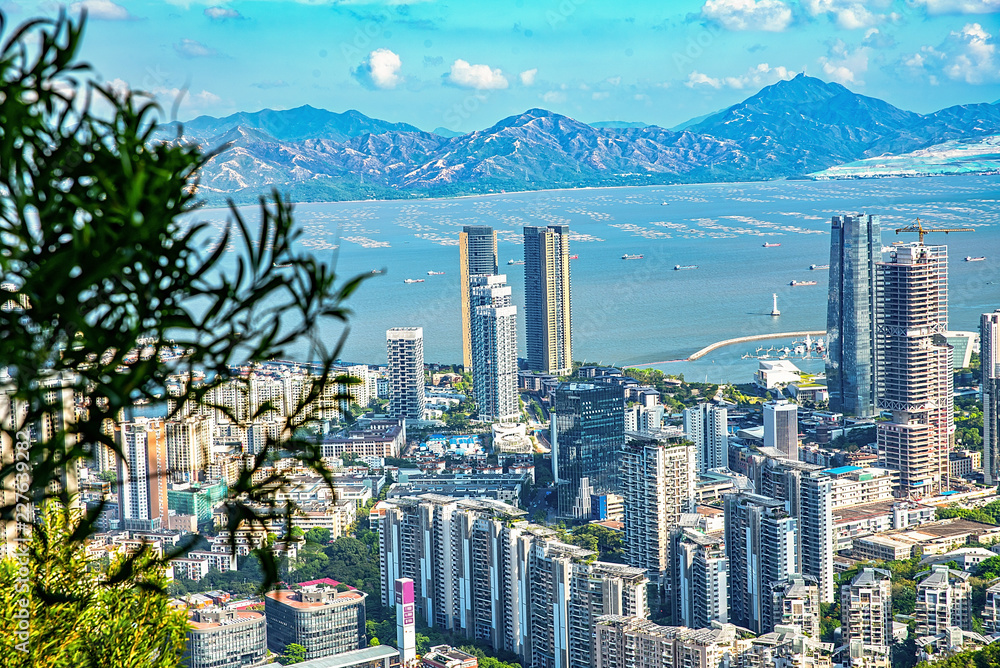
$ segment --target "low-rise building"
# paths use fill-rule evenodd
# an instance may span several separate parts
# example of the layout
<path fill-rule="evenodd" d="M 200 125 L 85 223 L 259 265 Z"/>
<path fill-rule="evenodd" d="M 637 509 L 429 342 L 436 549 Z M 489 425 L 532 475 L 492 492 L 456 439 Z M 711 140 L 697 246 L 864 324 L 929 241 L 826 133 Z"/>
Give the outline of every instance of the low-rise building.
<path fill-rule="evenodd" d="M 439 645 L 433 647 L 425 654 L 421 658 L 423 668 L 478 668 L 478 661 L 477 657 L 447 645 Z"/>
<path fill-rule="evenodd" d="M 265 615 L 259 612 L 230 610 L 213 607 L 192 610 L 190 614 L 184 663 L 189 668 L 240 668 L 260 665 L 266 657 L 267 643 L 267 633 Z"/>
<path fill-rule="evenodd" d="M 340 457 L 348 452 L 358 457 L 398 457 L 406 444 L 405 424 L 403 419 L 380 419 L 370 421 L 361 428 L 352 429 L 340 436 L 328 437 L 321 442 L 323 457 Z"/>
<path fill-rule="evenodd" d="M 320 586 L 306 586 L 297 591 L 285 590 L 270 591 L 265 594 L 265 612 L 267 619 L 267 645 L 271 651 L 280 654 L 284 652 L 287 645 L 294 643 L 306 648 L 306 658 L 311 659 L 333 655 L 367 647 L 365 604 L 366 593 L 355 590 L 340 591 L 336 588 Z"/>
<path fill-rule="evenodd" d="M 606 615 L 596 619 L 595 650 L 595 668 L 631 668 L 639 666 L 646 668 L 717 668 L 723 665 L 735 665 L 742 650 L 748 648 L 748 643 L 739 640 L 736 627 L 730 624 L 723 624 L 716 628 L 695 629 L 673 626 L 660 626 L 647 619 L 615 615 Z"/>
<path fill-rule="evenodd" d="M 459 474 L 440 473 L 415 476 L 409 475 L 407 481 L 393 484 L 386 498 L 394 499 L 431 493 L 452 498 L 481 498 L 497 500 L 517 506 L 521 499 L 521 494 L 527 483 L 527 475 L 493 474 Z"/>
<path fill-rule="evenodd" d="M 949 460 L 950 474 L 952 478 L 962 478 L 971 477 L 976 473 L 982 473 L 982 452 L 967 450 L 954 450 L 949 453 Z"/>
<path fill-rule="evenodd" d="M 921 554 L 925 555 L 942 554 L 967 544 L 976 542 L 990 544 L 1000 541 L 1000 527 L 959 518 L 952 518 L 927 523 L 920 526 L 890 531 L 877 536 L 858 538 L 853 541 L 852 556 L 857 558 L 876 559 L 904 559 Z"/>

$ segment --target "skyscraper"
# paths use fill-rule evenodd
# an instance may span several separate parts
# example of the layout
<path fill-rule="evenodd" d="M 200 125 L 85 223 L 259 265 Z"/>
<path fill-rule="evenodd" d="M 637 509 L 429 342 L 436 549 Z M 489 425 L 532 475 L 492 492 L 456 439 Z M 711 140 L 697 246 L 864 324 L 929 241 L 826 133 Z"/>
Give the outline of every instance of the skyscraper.
<path fill-rule="evenodd" d="M 517 352 L 516 309 L 511 300 L 511 288 L 506 285 L 506 275 L 475 275 L 470 278 L 472 361 L 473 388 L 480 418 L 496 421 L 517 421 L 520 415 L 519 400 L 517 388 Z"/>
<path fill-rule="evenodd" d="M 885 569 L 864 568 L 849 583 L 841 586 L 841 606 L 843 642 L 851 646 L 851 666 L 883 665 L 888 667 L 889 649 L 893 642 L 891 590 L 891 573 Z M 885 660 L 867 660 L 869 656 L 880 657 Z"/>
<path fill-rule="evenodd" d="M 560 375 L 568 374 L 572 369 L 570 276 L 569 255 L 569 227 L 562 225 L 551 225 L 547 227 L 524 227 L 526 353 L 528 366 L 531 370 Z"/>
<path fill-rule="evenodd" d="M 389 412 L 392 417 L 396 417 L 417 420 L 422 419 L 425 404 L 424 389 L 424 364 L 422 327 L 401 327 L 387 330 L 387 352 L 390 386 L 390 399 Z"/>
<path fill-rule="evenodd" d="M 727 433 L 728 415 L 726 406 L 703 403 L 683 411 L 684 432 L 687 439 L 694 443 L 696 456 L 696 470 L 700 473 L 716 468 L 728 466 L 728 438 Z"/>
<path fill-rule="evenodd" d="M 954 430 L 952 348 L 946 343 L 948 296 L 947 247 L 910 243 L 893 246 L 887 261 L 877 264 L 878 288 L 877 300 L 876 349 L 877 374 L 879 379 L 877 408 L 892 413 L 891 421 L 877 423 L 878 445 L 888 467 L 900 470 L 900 495 L 930 495 L 949 489 L 949 454 L 951 435 Z"/>
<path fill-rule="evenodd" d="M 616 458 L 621 468 L 625 531 L 624 560 L 631 566 L 644 569 L 651 582 L 662 588 L 667 588 L 671 566 L 670 532 L 678 523 L 682 513 L 693 512 L 695 491 L 694 448 L 681 442 L 630 438 Z"/>
<path fill-rule="evenodd" d="M 118 462 L 117 483 L 119 507 L 120 528 L 149 531 L 164 528 L 168 515 L 168 501 L 167 488 L 169 473 L 164 420 L 139 417 L 116 426 L 115 436 L 122 455 Z"/>
<path fill-rule="evenodd" d="M 695 528 L 678 526 L 671 531 L 671 572 L 668 603 L 672 609 L 671 619 L 674 624 L 691 628 L 708 628 L 715 622 L 724 623 L 728 622 L 729 600 L 729 570 L 723 536 L 706 534 Z"/>
<path fill-rule="evenodd" d="M 724 499 L 727 555 L 730 569 L 730 621 L 759 634 L 771 632 L 774 616 L 771 584 L 785 580 L 798 571 L 797 548 L 798 521 L 787 512 L 784 501 L 746 492 L 725 495 Z"/>
<path fill-rule="evenodd" d="M 875 414 L 875 320 L 876 264 L 881 258 L 881 236 L 879 216 L 860 214 L 833 217 L 831 225 L 831 244 L 827 324 L 828 354 L 826 369 L 830 409 L 858 416 L 871 416 Z"/>
<path fill-rule="evenodd" d="M 492 227 L 484 226 L 465 226 L 459 236 L 460 260 L 460 276 L 462 311 L 463 362 L 467 372 L 471 369 L 472 361 L 471 326 L 472 311 L 470 303 L 470 277 L 477 275 L 492 275 L 498 273 L 498 263 L 496 234 Z"/>
<path fill-rule="evenodd" d="M 553 474 L 558 486 L 558 509 L 561 517 L 582 518 L 590 514 L 590 492 L 618 491 L 620 487 L 619 467 L 624 435 L 624 394 L 620 387 L 608 384 L 571 382 L 563 382 L 555 389 L 551 417 L 551 435 Z"/>
<path fill-rule="evenodd" d="M 981 318 L 980 346 L 980 361 L 982 377 L 983 426 L 983 465 L 986 485 L 994 485 L 1000 483 L 1000 308 L 996 312 L 983 314 Z"/>
<path fill-rule="evenodd" d="M 775 448 L 786 458 L 793 461 L 798 461 L 798 436 L 797 405 L 784 400 L 778 400 L 765 403 L 763 409 L 764 443 L 765 447 Z"/>

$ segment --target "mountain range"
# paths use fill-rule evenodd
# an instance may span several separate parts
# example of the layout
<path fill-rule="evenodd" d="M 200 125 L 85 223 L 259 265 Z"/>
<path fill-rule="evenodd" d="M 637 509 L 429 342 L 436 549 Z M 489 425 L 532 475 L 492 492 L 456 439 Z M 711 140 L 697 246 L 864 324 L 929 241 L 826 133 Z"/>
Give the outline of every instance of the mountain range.
<path fill-rule="evenodd" d="M 265 110 L 216 118 L 202 116 L 186 123 L 160 126 L 158 136 L 166 140 L 194 142 L 206 150 L 219 150 L 200 172 L 200 192 L 208 201 L 231 198 L 239 202 L 254 201 L 260 193 L 275 187 L 297 201 L 422 197 L 570 187 L 799 178 L 863 159 L 911 153 L 956 140 L 968 141 L 1000 134 L 1000 104 L 957 105 L 924 115 L 900 109 L 878 99 L 857 94 L 840 85 L 799 74 L 795 79 L 781 81 L 724 110 L 669 129 L 638 123 L 603 122 L 589 125 L 543 109 L 531 109 L 481 130 L 458 136 L 442 128 L 428 134 L 411 125 L 377 120 L 353 110 L 338 114 L 309 106 L 283 111 Z"/>

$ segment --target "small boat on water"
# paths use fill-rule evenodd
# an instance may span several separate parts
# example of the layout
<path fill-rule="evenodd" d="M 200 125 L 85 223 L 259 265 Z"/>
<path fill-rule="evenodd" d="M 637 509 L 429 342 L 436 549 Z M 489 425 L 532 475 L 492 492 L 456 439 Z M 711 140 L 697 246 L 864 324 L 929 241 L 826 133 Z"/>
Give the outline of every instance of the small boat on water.
<path fill-rule="evenodd" d="M 445 275 L 446 272 L 442 271 L 428 271 L 427 274 L 428 275 L 432 276 L 437 275 Z"/>
<path fill-rule="evenodd" d="M 414 279 L 409 278 L 405 279 L 403 279 L 404 284 L 420 283 L 425 282 L 425 279 Z"/>
<path fill-rule="evenodd" d="M 813 264 L 808 268 L 811 270 L 816 270 L 829 269 L 829 265 L 823 264 Z"/>
<path fill-rule="evenodd" d="M 385 270 L 374 269 L 369 272 L 373 275 L 380 275 L 385 273 Z"/>
<path fill-rule="evenodd" d="M 967 256 L 963 259 L 967 262 L 970 262 L 985 261 L 986 257 L 984 256 L 973 257 L 971 256 Z"/>
<path fill-rule="evenodd" d="M 636 254 L 632 255 L 628 254 L 624 254 L 621 258 L 623 260 L 637 260 L 644 259 L 644 256 L 641 254 Z"/>
<path fill-rule="evenodd" d="M 781 243 L 769 243 L 765 242 L 762 246 L 766 248 L 774 247 L 778 247 L 781 246 Z"/>
<path fill-rule="evenodd" d="M 510 265 L 523 265 L 526 263 L 522 260 L 519 260 L 509 259 L 507 264 Z"/>
<path fill-rule="evenodd" d="M 686 270 L 697 269 L 699 265 L 675 265 L 674 268 L 675 271 L 682 270 Z"/>
<path fill-rule="evenodd" d="M 569 256 L 569 259 L 573 260 L 578 259 L 578 255 L 576 254 L 574 254 Z"/>
<path fill-rule="evenodd" d="M 804 286 L 817 285 L 817 281 L 800 281 L 792 280 L 789 285 L 792 286 Z"/>

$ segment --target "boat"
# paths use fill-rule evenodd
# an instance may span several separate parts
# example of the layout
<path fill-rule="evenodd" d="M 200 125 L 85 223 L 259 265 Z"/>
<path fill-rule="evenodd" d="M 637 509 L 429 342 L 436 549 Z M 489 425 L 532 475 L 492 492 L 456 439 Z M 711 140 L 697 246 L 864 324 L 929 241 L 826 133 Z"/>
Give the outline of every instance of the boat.
<path fill-rule="evenodd" d="M 385 273 L 385 270 L 374 269 L 369 272 L 373 275 L 380 275 Z"/>
<path fill-rule="evenodd" d="M 427 274 L 432 276 L 435 275 L 445 275 L 446 272 L 442 271 L 428 271 Z"/>
<path fill-rule="evenodd" d="M 967 256 L 963 259 L 967 262 L 970 262 L 985 261 L 985 256 L 973 257 L 971 256 Z"/>
<path fill-rule="evenodd" d="M 569 259 L 573 260 L 578 259 L 578 255 L 576 254 L 574 254 L 569 256 Z"/>
<path fill-rule="evenodd" d="M 675 271 L 680 270 L 684 270 L 697 269 L 699 265 L 675 265 L 674 268 Z"/>
<path fill-rule="evenodd" d="M 769 243 L 765 242 L 762 246 L 766 248 L 774 247 L 778 247 L 781 246 L 781 243 Z"/>
<path fill-rule="evenodd" d="M 403 279 L 403 282 L 407 284 L 416 283 L 420 283 L 425 282 L 425 279 L 414 279 L 406 278 L 408 279 Z"/>
<path fill-rule="evenodd" d="M 829 269 L 829 265 L 823 264 L 824 265 L 818 264 L 813 264 L 808 268 L 811 270 L 816 270 Z"/>
<path fill-rule="evenodd" d="M 273 265 L 274 268 L 285 268 L 290 267 L 293 265 L 290 263 L 280 263 L 274 262 Z"/>
<path fill-rule="evenodd" d="M 519 260 L 509 259 L 507 264 L 510 265 L 523 265 L 526 263 L 522 260 Z"/>
<path fill-rule="evenodd" d="M 669 204 L 670 203 L 665 201 L 661 203 L 661 206 L 668 206 Z"/>
<path fill-rule="evenodd" d="M 642 259 L 645 257 L 641 254 L 632 255 L 628 254 L 624 254 L 621 259 L 624 260 L 637 260 Z"/>
<path fill-rule="evenodd" d="M 815 281 L 800 281 L 792 280 L 789 285 L 792 286 L 806 286 L 815 285 L 818 283 Z"/>

